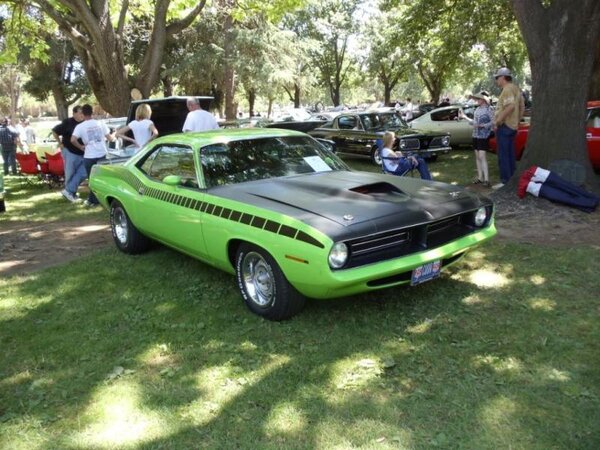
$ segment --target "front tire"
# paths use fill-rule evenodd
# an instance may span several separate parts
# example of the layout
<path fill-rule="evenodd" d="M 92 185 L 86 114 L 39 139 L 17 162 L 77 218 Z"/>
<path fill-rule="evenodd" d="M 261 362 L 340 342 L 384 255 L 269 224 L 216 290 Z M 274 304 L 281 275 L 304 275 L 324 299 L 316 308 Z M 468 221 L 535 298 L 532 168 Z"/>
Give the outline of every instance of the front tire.
<path fill-rule="evenodd" d="M 381 166 L 383 161 L 380 152 L 379 148 L 376 146 L 374 146 L 371 151 L 371 159 L 373 163 L 379 166 Z"/>
<path fill-rule="evenodd" d="M 242 244 L 236 253 L 236 278 L 240 292 L 248 308 L 254 313 L 267 319 L 277 321 L 288 319 L 300 312 L 303 308 L 306 300 L 287 280 L 277 263 L 268 252 L 256 246 L 248 244 Z"/>
<path fill-rule="evenodd" d="M 149 239 L 142 234 L 133 224 L 129 218 L 122 204 L 115 199 L 111 204 L 110 209 L 110 222 L 112 234 L 116 245 L 122 252 L 130 254 L 136 254 L 141 253 L 147 250 L 150 243 Z"/>

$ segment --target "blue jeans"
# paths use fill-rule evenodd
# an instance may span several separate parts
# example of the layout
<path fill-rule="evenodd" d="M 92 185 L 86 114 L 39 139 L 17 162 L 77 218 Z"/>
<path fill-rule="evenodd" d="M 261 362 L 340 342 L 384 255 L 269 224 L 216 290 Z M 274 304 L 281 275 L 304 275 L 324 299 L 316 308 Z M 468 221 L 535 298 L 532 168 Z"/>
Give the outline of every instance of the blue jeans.
<path fill-rule="evenodd" d="M 408 157 L 403 157 L 398 160 L 398 167 L 394 173 L 399 175 L 403 175 L 409 171 L 414 168 L 412 161 Z M 431 180 L 432 178 L 427 165 L 423 158 L 415 156 L 419 164 L 416 167 L 420 175 L 421 179 L 427 180 Z"/>
<path fill-rule="evenodd" d="M 506 184 L 516 170 L 515 153 L 515 138 L 517 131 L 503 124 L 496 129 L 496 134 L 498 161 L 500 173 L 501 183 Z"/>
<path fill-rule="evenodd" d="M 11 170 L 13 175 L 17 175 L 16 154 L 16 149 L 6 149 L 2 148 L 2 154 L 4 169 L 4 175 L 8 175 L 9 171 L 9 167 Z"/>
<path fill-rule="evenodd" d="M 91 173 L 92 167 L 98 162 L 106 159 L 106 157 L 102 157 L 100 158 L 84 158 L 84 163 L 87 174 L 88 179 L 89 178 Z M 87 200 L 89 204 L 99 204 L 99 202 L 92 190 L 90 189 L 89 195 Z"/>
<path fill-rule="evenodd" d="M 85 168 L 83 155 L 78 155 L 73 153 L 65 148 L 61 148 L 61 152 L 64 160 L 65 178 L 65 190 L 74 195 L 75 195 L 81 182 L 87 178 L 87 173 Z"/>

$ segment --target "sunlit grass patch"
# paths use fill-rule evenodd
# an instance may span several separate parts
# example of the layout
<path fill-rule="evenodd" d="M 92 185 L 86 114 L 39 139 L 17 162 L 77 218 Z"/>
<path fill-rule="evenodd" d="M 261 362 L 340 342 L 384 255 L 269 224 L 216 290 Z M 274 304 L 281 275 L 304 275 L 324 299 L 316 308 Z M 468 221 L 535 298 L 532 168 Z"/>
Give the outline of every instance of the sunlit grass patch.
<path fill-rule="evenodd" d="M 100 387 L 93 395 L 89 405 L 83 415 L 82 420 L 85 425 L 83 429 L 75 434 L 72 439 L 74 445 L 83 447 L 92 446 L 98 448 L 133 447 L 160 437 L 165 437 L 178 430 L 173 422 L 167 422 L 165 417 L 158 411 L 153 411 L 144 405 L 144 400 L 139 388 L 134 381 L 120 379 L 114 383 Z"/>
<path fill-rule="evenodd" d="M 557 305 L 556 302 L 547 298 L 532 298 L 527 300 L 529 307 L 536 310 L 545 311 L 549 312 L 554 310 Z"/>

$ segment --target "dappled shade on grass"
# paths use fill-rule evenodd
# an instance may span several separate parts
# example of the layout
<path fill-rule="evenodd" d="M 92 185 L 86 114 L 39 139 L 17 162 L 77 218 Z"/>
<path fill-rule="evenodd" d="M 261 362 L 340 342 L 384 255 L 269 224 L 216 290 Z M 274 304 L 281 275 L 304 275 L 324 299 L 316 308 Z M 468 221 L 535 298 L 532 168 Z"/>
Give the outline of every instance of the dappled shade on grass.
<path fill-rule="evenodd" d="M 309 302 L 305 311 L 290 322 L 272 323 L 248 313 L 235 288 L 234 278 L 162 247 L 142 256 L 130 257 L 109 249 L 70 264 L 28 276 L 0 281 L 0 400 L 0 447 L 7 448 L 236 448 L 462 447 L 467 448 L 593 448 L 599 441 L 600 377 L 597 282 L 598 262 L 594 248 L 559 249 L 492 242 L 478 250 L 440 279 L 415 288 L 396 288 L 341 300 Z M 472 270 L 495 274 L 497 278 L 483 283 L 472 277 Z"/>

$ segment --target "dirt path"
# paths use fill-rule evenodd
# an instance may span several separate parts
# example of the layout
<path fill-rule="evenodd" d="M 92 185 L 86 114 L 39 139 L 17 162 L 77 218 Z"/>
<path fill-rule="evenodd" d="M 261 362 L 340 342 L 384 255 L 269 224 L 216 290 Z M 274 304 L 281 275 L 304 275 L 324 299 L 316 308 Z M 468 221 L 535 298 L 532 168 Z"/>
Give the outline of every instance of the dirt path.
<path fill-rule="evenodd" d="M 6 276 L 33 271 L 67 262 L 106 246 L 113 245 L 109 226 L 104 220 L 81 220 L 83 221 L 42 223 L 14 222 L 2 223 L 0 230 L 0 276 Z M 513 242 L 533 243 L 560 246 L 588 245 L 600 249 L 600 210 L 590 214 L 531 197 L 521 200 L 513 197 L 499 197 L 495 199 L 497 209 L 496 222 L 499 233 L 497 239 Z"/>
<path fill-rule="evenodd" d="M 112 244 L 112 238 L 108 224 L 98 220 L 87 219 L 79 221 L 38 223 L 24 222 L 12 222 L 2 223 L 0 227 L 0 276 L 6 276 L 33 271 L 52 266 L 61 264 L 87 254 L 98 249 Z"/>

